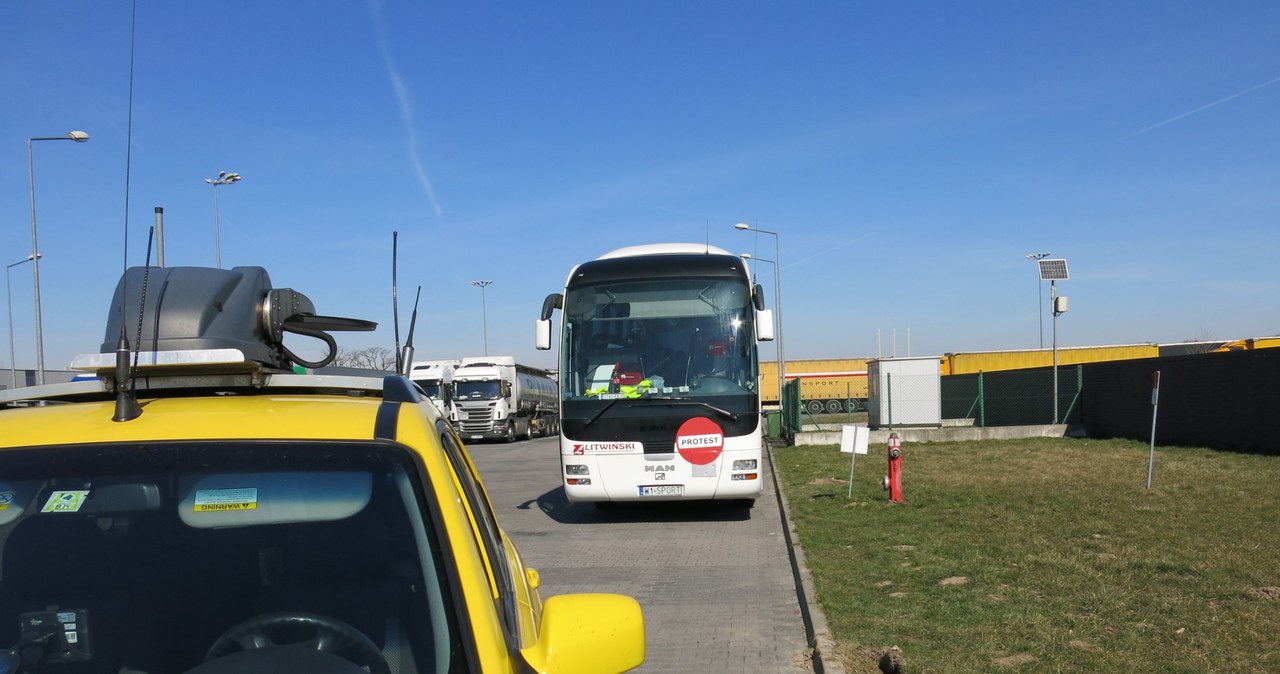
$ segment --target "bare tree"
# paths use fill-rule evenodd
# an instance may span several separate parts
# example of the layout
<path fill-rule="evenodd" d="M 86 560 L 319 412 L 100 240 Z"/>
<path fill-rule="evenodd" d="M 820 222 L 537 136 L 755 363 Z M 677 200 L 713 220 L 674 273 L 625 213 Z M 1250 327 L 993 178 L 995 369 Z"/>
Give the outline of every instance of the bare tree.
<path fill-rule="evenodd" d="M 1190 354 L 1209 353 L 1215 351 L 1224 344 L 1223 340 L 1215 340 L 1210 330 L 1204 327 L 1200 327 L 1196 334 L 1191 339 L 1185 340 L 1184 339 L 1182 353 Z"/>
<path fill-rule="evenodd" d="M 376 346 L 354 351 L 347 350 L 339 347 L 336 358 L 333 362 L 334 366 L 368 369 L 391 372 L 395 370 L 396 360 L 394 351 L 385 347 L 376 347 Z"/>

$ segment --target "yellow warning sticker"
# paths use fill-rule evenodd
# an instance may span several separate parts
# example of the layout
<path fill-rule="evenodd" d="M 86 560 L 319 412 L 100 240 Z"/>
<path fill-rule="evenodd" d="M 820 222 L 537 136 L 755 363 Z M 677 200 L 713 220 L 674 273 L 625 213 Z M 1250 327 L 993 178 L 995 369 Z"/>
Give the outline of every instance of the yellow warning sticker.
<path fill-rule="evenodd" d="M 72 490 L 64 491 L 60 490 L 52 492 L 40 512 L 46 513 L 63 512 L 78 512 L 89 494 L 89 490 Z"/>
<path fill-rule="evenodd" d="M 0 511 L 8 510 L 13 501 L 15 496 L 13 491 L 0 491 Z"/>
<path fill-rule="evenodd" d="M 196 490 L 194 502 L 194 512 L 215 512 L 255 510 L 257 506 L 257 488 L 233 488 L 224 489 Z"/>

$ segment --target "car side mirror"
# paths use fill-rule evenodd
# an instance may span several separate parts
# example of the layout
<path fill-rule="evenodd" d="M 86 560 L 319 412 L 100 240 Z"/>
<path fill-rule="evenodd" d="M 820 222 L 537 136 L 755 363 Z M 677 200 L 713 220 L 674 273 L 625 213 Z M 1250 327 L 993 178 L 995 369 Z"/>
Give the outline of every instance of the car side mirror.
<path fill-rule="evenodd" d="M 645 633 L 642 609 L 634 598 L 622 594 L 573 594 L 552 596 L 545 601 L 537 641 L 520 652 L 535 672 L 579 672 L 620 673 L 636 668 L 645 661 Z"/>

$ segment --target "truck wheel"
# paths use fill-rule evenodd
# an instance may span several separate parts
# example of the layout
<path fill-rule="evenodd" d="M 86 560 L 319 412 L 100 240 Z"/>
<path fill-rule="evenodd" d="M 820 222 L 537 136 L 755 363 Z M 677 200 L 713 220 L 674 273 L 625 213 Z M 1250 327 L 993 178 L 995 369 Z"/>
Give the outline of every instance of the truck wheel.
<path fill-rule="evenodd" d="M 826 401 L 826 412 L 832 414 L 837 414 L 843 412 L 843 405 L 841 401 L 833 399 Z"/>
<path fill-rule="evenodd" d="M 818 400 L 810 400 L 805 403 L 806 409 L 810 414 L 815 415 L 823 413 L 824 409 L 824 405 L 822 401 Z"/>
<path fill-rule="evenodd" d="M 509 420 L 506 427 L 506 432 L 505 436 L 504 441 L 508 443 L 514 442 L 516 438 L 515 427 L 514 422 Z"/>

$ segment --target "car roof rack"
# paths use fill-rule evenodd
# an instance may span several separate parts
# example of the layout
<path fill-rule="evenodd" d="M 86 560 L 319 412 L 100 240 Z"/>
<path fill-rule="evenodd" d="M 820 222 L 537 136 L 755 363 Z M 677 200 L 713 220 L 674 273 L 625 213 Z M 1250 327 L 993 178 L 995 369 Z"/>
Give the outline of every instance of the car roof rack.
<path fill-rule="evenodd" d="M 141 352 L 129 383 L 137 392 L 153 396 L 186 395 L 199 391 L 227 393 L 302 391 L 319 393 L 328 392 L 354 396 L 405 397 L 384 381 L 389 377 L 400 379 L 398 375 L 386 371 L 349 368 L 331 368 L 312 370 L 300 367 L 286 371 L 266 367 L 247 358 L 235 349 Z M 82 372 L 71 382 L 4 390 L 0 391 L 0 407 L 24 406 L 39 402 L 72 402 L 112 399 L 116 394 L 114 354 L 84 354 L 73 360 L 71 368 Z"/>
<path fill-rule="evenodd" d="M 141 391 L 156 395 L 188 395 L 197 391 L 236 392 L 275 390 L 343 392 L 348 395 L 372 395 L 404 401 L 417 400 L 418 387 L 383 381 L 402 378 L 384 371 L 328 367 L 338 353 L 331 331 L 371 331 L 378 325 L 371 321 L 316 315 L 313 303 L 298 291 L 272 288 L 265 268 L 239 267 L 229 270 L 198 267 L 128 268 L 116 287 L 100 352 L 75 357 L 70 368 L 82 372 L 71 382 L 0 391 L 0 408 L 58 401 L 106 400 L 127 390 L 131 395 Z M 328 347 L 328 354 L 317 362 L 300 358 L 283 343 L 286 332 L 322 340 Z M 136 338 L 135 350 L 120 352 L 121 336 Z"/>

